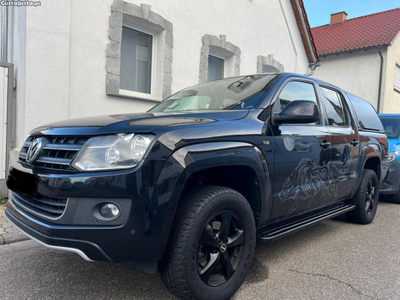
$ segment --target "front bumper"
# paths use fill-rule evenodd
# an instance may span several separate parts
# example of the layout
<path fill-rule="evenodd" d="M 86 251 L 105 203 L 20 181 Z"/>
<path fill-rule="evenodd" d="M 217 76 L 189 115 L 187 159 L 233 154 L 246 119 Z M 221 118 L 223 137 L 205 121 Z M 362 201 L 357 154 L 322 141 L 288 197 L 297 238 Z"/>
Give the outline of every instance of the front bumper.
<path fill-rule="evenodd" d="M 79 174 L 47 174 L 42 171 L 28 169 L 18 163 L 11 166 L 10 171 L 11 177 L 14 169 L 23 172 L 30 173 L 37 177 L 35 191 L 36 195 L 42 195 L 53 198 L 64 197 L 68 199 L 64 214 L 57 218 L 49 218 L 36 213 L 25 206 L 23 201 L 16 199 L 21 191 L 12 191 L 12 197 L 7 203 L 6 216 L 12 224 L 29 237 L 54 250 L 74 252 L 87 260 L 122 262 L 137 262 L 153 264 L 162 258 L 167 241 L 172 218 L 169 212 L 169 201 L 171 197 L 172 189 L 157 189 L 156 170 L 161 170 L 162 161 L 149 161 L 136 170 L 101 173 Z M 98 203 L 109 202 L 118 204 L 121 208 L 121 215 L 118 219 L 110 221 L 98 220 L 93 214 L 93 209 Z M 161 187 L 166 187 L 164 183 Z"/>
<path fill-rule="evenodd" d="M 389 168 L 389 173 L 387 177 L 380 187 L 380 194 L 385 195 L 395 194 L 399 191 L 400 185 L 400 164 L 399 160 L 396 159 L 396 160 L 388 164 Z"/>
<path fill-rule="evenodd" d="M 6 209 L 6 218 L 10 223 L 24 234 L 31 239 L 52 250 L 64 252 L 70 252 L 75 253 L 82 257 L 85 261 L 93 261 L 80 248 L 91 247 L 92 249 L 85 251 L 90 253 L 97 252 L 101 252 L 94 256 L 102 255 L 109 260 L 111 259 L 107 256 L 105 254 L 98 246 L 94 244 L 88 243 L 84 246 L 84 242 L 69 240 L 62 240 L 54 238 L 49 237 L 44 235 L 24 224 L 15 217 L 8 211 Z"/>

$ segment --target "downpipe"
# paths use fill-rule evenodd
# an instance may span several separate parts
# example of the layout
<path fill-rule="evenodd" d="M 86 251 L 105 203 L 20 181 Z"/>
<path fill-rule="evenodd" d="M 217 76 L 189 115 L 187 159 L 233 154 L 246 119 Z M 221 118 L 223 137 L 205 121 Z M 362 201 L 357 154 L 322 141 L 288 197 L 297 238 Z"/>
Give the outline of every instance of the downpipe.
<path fill-rule="evenodd" d="M 377 113 L 380 113 L 381 97 L 382 82 L 383 72 L 383 68 L 384 60 L 383 56 L 381 52 L 381 48 L 379 48 L 380 64 L 379 84 L 378 91 L 377 111 Z"/>
<path fill-rule="evenodd" d="M 1 37 L 1 52 L 0 61 L 7 62 L 8 62 L 8 34 L 8 6 L 4 5 L 0 6 L 1 12 L 0 10 L 1 33 L 0 31 Z"/>

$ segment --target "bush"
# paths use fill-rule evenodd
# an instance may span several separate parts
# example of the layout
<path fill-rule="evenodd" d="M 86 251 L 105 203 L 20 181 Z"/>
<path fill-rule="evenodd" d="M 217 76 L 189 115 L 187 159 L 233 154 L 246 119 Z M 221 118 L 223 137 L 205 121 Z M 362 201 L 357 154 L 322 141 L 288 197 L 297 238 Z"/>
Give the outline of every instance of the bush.
<path fill-rule="evenodd" d="M 6 203 L 6 200 L 2 194 L 1 196 L 1 188 L 0 190 L 0 205 L 2 205 Z"/>

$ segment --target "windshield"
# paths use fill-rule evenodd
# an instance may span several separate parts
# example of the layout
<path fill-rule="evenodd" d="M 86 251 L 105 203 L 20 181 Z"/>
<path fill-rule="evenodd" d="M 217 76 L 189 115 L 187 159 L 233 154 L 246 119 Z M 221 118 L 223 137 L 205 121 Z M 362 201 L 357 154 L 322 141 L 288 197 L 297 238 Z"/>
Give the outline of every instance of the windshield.
<path fill-rule="evenodd" d="M 381 121 L 385 129 L 386 134 L 389 139 L 397 139 L 399 138 L 400 130 L 400 117 L 381 117 Z"/>
<path fill-rule="evenodd" d="M 278 75 L 255 75 L 250 76 L 231 78 L 219 80 L 197 85 L 180 91 L 165 100 L 148 112 L 169 112 L 209 110 L 252 109 L 263 99 L 265 89 Z"/>

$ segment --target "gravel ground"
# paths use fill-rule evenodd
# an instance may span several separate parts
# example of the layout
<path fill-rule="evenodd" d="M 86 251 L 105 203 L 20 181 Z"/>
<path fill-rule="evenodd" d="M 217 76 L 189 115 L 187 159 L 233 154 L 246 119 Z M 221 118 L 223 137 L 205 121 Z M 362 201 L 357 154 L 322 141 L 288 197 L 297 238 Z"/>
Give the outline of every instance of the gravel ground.
<path fill-rule="evenodd" d="M 400 299 L 400 205 L 381 203 L 375 220 L 371 225 L 365 226 L 348 223 L 342 218 L 326 221 L 306 230 L 267 245 L 259 245 L 256 250 L 254 263 L 246 281 L 233 299 L 394 299 Z M 140 273 L 121 265 L 95 262 L 90 264 L 74 254 L 59 254 L 49 251 L 31 240 L 12 244 L 0 246 L 0 272 L 1 276 L 0 299 L 164 299 L 174 299 L 164 286 L 158 274 L 149 275 Z"/>

